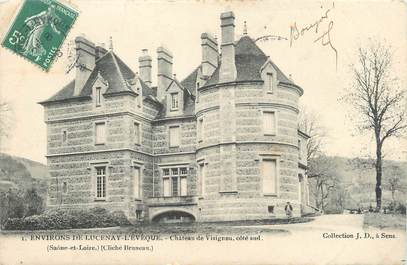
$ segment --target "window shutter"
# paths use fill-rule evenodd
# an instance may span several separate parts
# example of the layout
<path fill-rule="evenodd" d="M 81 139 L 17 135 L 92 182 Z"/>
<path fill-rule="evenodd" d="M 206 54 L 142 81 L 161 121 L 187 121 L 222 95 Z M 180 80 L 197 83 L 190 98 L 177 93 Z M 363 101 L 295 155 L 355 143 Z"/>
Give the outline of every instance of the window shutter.
<path fill-rule="evenodd" d="M 275 114 L 274 112 L 273 112 L 264 112 L 263 114 L 263 118 L 264 134 L 276 134 Z"/>
<path fill-rule="evenodd" d="M 95 143 L 97 144 L 101 144 L 105 143 L 105 123 L 98 123 L 96 124 L 95 125 Z"/>
<path fill-rule="evenodd" d="M 276 194 L 277 192 L 276 179 L 277 181 L 277 173 L 276 160 L 263 160 L 262 164 L 263 184 L 263 193 L 268 194 Z"/>
<path fill-rule="evenodd" d="M 180 130 L 180 127 L 170 127 L 169 132 L 170 143 L 170 147 L 175 147 L 180 145 L 180 138 L 179 134 Z"/>

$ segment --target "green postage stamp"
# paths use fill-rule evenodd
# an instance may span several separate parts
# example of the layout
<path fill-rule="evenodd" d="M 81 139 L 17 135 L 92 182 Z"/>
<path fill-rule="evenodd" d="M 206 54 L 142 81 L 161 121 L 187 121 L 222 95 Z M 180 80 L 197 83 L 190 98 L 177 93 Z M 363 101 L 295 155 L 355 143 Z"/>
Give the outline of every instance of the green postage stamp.
<path fill-rule="evenodd" d="M 9 49 L 39 66 L 47 72 L 58 53 L 61 46 L 67 34 L 78 16 L 78 12 L 73 9 L 54 0 L 24 0 L 22 5 L 10 28 L 2 41 L 2 46 Z"/>

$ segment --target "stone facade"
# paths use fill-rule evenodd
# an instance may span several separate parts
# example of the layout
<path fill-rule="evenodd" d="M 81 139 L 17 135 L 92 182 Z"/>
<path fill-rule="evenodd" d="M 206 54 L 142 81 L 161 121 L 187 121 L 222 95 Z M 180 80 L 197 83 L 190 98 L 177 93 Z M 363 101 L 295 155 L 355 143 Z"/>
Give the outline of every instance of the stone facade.
<path fill-rule="evenodd" d="M 47 152 L 48 166 L 51 177 L 48 196 L 48 207 L 102 207 L 112 210 L 121 210 L 131 219 L 171 222 L 186 221 L 221 221 L 277 218 L 285 216 L 284 207 L 288 201 L 293 205 L 293 216 L 300 216 L 309 201 L 305 151 L 308 136 L 298 130 L 298 102 L 303 90 L 284 75 L 278 67 L 260 50 L 249 36 L 245 35 L 238 41 L 234 41 L 234 16 L 232 12 L 222 14 L 222 59 L 219 58 L 217 41 L 209 33 L 202 33 L 202 64 L 181 82 L 172 76 L 172 55 L 168 50 L 161 47 L 157 49 L 158 67 L 157 87 L 152 87 L 151 72 L 151 58 L 145 49 L 139 60 L 141 76 L 136 75 L 113 51 L 108 51 L 81 37 L 77 37 L 77 51 L 90 68 L 83 74 L 78 66 L 78 79 L 74 80 L 52 97 L 41 103 L 44 107 L 47 126 Z"/>

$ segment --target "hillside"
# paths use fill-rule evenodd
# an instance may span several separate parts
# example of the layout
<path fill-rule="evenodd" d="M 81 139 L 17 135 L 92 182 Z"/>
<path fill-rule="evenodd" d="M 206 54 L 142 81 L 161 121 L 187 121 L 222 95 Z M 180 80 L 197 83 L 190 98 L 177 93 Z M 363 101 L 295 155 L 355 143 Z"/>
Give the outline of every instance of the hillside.
<path fill-rule="evenodd" d="M 370 205 L 375 206 L 375 193 L 376 175 L 373 162 L 366 159 L 349 158 L 339 157 L 327 157 L 324 161 L 316 159 L 317 163 L 322 163 L 329 164 L 330 169 L 329 174 L 333 175 L 341 189 L 340 194 L 344 198 L 346 208 L 369 207 Z M 384 207 L 392 201 L 392 195 L 389 183 L 389 179 L 395 176 L 399 176 L 399 181 L 395 195 L 395 201 L 405 202 L 407 198 L 407 162 L 386 160 L 383 163 L 382 190 L 382 198 Z M 338 194 L 334 194 L 331 198 L 331 204 L 336 204 Z M 310 179 L 310 182 L 315 184 L 315 180 Z"/>
<path fill-rule="evenodd" d="M 41 195 L 45 196 L 47 188 L 47 184 L 46 184 L 48 173 L 46 166 L 38 162 L 33 161 L 25 158 L 17 157 L 2 153 L 0 153 L 0 191 L 4 191 L 13 188 L 26 189 L 34 187 L 38 190 Z"/>

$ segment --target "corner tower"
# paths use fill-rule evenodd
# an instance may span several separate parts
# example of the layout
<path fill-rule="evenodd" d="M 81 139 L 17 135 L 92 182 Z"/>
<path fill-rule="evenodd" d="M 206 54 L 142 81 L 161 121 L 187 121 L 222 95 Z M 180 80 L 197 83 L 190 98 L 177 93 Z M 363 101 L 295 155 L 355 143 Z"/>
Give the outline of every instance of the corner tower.
<path fill-rule="evenodd" d="M 285 215 L 284 206 L 288 200 L 294 207 L 294 215 L 300 215 L 298 168 L 298 99 L 304 93 L 302 89 L 285 76 L 282 72 L 248 35 L 244 35 L 236 42 L 234 38 L 234 15 L 231 11 L 221 14 L 221 26 L 222 32 L 220 64 L 205 84 L 197 89 L 197 96 L 199 100 L 196 104 L 197 128 L 198 141 L 196 159 L 197 158 L 200 199 L 200 221 L 218 221 L 256 219 L 267 219 Z"/>

